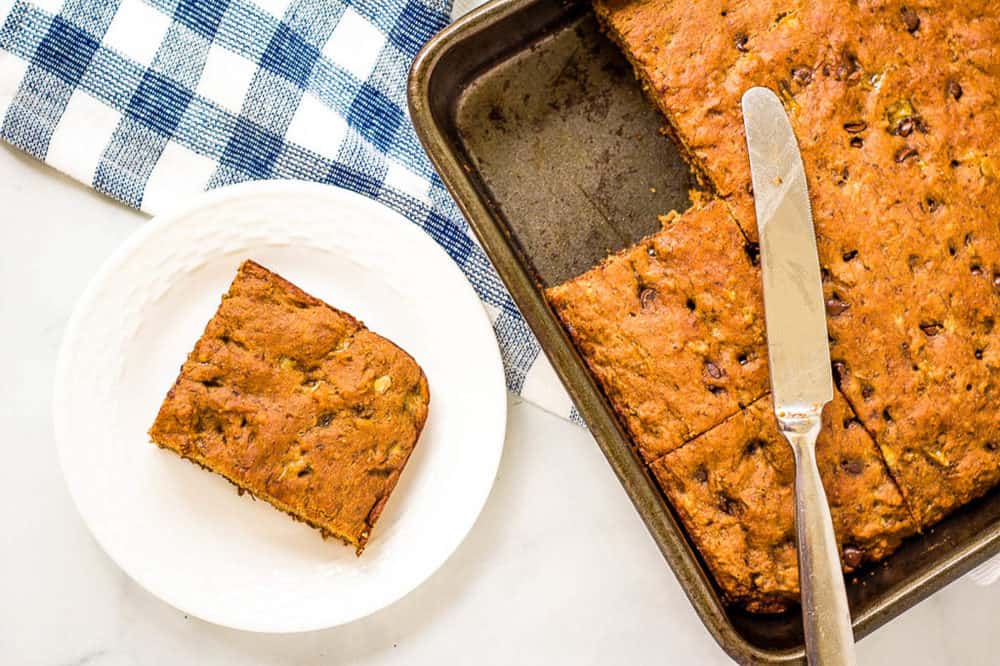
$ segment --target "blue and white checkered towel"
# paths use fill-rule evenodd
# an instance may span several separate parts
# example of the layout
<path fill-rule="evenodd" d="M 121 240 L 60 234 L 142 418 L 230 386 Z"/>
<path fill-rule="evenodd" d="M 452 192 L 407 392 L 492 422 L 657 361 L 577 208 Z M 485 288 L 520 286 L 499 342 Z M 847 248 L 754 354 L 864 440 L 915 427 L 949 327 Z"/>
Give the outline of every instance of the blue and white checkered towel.
<path fill-rule="evenodd" d="M 423 44 L 449 21 L 449 0 L 33 0 L 0 0 L 0 138 L 121 202 L 154 214 L 202 190 L 254 179 L 304 179 L 328 183 L 366 195 L 404 215 L 432 235 L 462 269 L 486 306 L 499 339 L 509 390 L 560 415 L 576 418 L 575 410 L 525 322 L 424 153 L 411 127 L 406 106 L 406 78 L 410 63 Z"/>

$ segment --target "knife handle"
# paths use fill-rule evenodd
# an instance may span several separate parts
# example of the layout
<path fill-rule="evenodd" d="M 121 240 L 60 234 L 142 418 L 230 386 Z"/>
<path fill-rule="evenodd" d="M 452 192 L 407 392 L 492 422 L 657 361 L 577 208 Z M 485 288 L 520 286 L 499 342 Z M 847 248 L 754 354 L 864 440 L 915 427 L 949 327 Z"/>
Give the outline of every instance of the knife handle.
<path fill-rule="evenodd" d="M 802 599 L 802 612 L 808 662 L 814 666 L 854 666 L 856 662 L 853 633 L 840 558 L 827 499 L 816 462 L 815 444 L 822 423 L 818 409 L 815 414 L 797 416 L 792 419 L 779 419 L 781 429 L 794 450 L 796 464 L 795 483 L 795 516 L 798 546 L 800 584 Z"/>

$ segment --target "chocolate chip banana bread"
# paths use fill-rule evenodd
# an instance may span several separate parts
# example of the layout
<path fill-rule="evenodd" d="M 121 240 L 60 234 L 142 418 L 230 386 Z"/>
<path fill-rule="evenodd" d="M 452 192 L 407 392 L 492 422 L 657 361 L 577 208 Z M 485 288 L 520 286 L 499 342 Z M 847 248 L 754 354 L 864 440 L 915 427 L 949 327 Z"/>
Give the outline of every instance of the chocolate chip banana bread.
<path fill-rule="evenodd" d="M 832 0 L 821 4 L 799 0 L 594 0 L 596 14 L 630 60 L 647 93 L 666 116 L 669 129 L 714 202 L 671 217 L 671 227 L 606 260 L 600 267 L 548 291 L 549 298 L 645 457 L 675 504 L 728 597 L 759 611 L 779 608 L 796 595 L 794 571 L 783 566 L 764 514 L 746 511 L 732 515 L 713 510 L 717 500 L 682 476 L 700 461 L 735 488 L 775 476 L 775 466 L 757 466 L 752 457 L 721 459 L 707 452 L 771 418 L 759 405 L 767 389 L 758 271 L 744 260 L 755 253 L 756 227 L 740 105 L 741 94 L 752 85 L 769 86 L 782 98 L 800 144 L 812 199 L 838 395 L 834 409 L 861 427 L 826 434 L 828 450 L 848 450 L 864 434 L 875 439 L 866 461 L 879 454 L 889 475 L 846 483 L 825 475 L 828 493 L 886 506 L 890 486 L 900 492 L 909 516 L 864 523 L 865 539 L 837 527 L 852 549 L 846 564 L 885 556 L 910 529 L 926 527 L 1000 482 L 1000 203 L 1000 155 L 993 139 L 1000 131 L 1000 5 L 982 0 L 964 3 Z M 776 493 L 768 511 L 791 511 L 791 499 Z"/>
<path fill-rule="evenodd" d="M 693 5 L 675 0 L 595 0 L 598 15 L 631 60 L 650 97 L 659 105 L 701 179 L 725 202 L 748 240 L 756 236 L 740 106 L 741 93 L 753 84 L 769 86 L 781 95 L 797 134 L 809 182 L 827 299 L 832 354 L 838 366 L 840 386 L 865 427 L 872 433 L 921 526 L 929 525 L 1000 481 L 1000 330 L 995 326 L 1000 313 L 1000 155 L 993 139 L 1000 130 L 1000 57 L 1000 6 L 990 2 L 899 2 L 711 0 Z"/>
<path fill-rule="evenodd" d="M 663 230 L 605 260 L 600 267 L 548 291 L 549 299 L 622 418 L 644 458 L 649 463 L 730 416 L 768 392 L 763 310 L 756 245 L 747 243 L 724 205 L 717 201 L 681 216 L 666 216 Z"/>
<path fill-rule="evenodd" d="M 798 595 L 792 495 L 793 463 L 790 448 L 776 430 L 770 404 L 757 246 L 745 240 L 722 201 L 715 201 L 681 215 L 665 216 L 663 230 L 611 257 L 587 273 L 549 290 L 547 295 L 694 540 L 727 599 L 757 613 L 783 611 Z M 848 570 L 889 554 L 916 527 L 873 441 L 839 391 L 826 410 L 818 455 Z"/>
<path fill-rule="evenodd" d="M 794 519 L 794 459 L 790 448 L 776 428 L 770 396 L 765 396 L 734 416 L 653 463 L 651 469 L 677 511 L 728 601 L 741 604 L 753 612 L 781 612 L 798 601 L 799 587 Z M 916 529 L 899 492 L 888 473 L 874 443 L 839 392 L 823 413 L 823 427 L 817 445 L 817 460 L 827 493 L 845 572 L 889 554 Z"/>
<path fill-rule="evenodd" d="M 429 394 L 424 372 L 408 354 L 349 315 L 335 309 L 252 261 L 245 261 L 169 392 L 149 433 L 154 442 L 227 478 L 235 485 L 322 532 L 354 545 L 360 554 L 415 445 L 427 417 Z"/>

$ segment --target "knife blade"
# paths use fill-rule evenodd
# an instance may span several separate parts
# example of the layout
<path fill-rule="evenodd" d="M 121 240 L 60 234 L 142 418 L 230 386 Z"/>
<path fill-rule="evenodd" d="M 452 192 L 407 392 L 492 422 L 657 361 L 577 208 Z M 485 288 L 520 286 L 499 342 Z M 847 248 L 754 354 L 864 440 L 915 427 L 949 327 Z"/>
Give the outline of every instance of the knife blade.
<path fill-rule="evenodd" d="M 744 95 L 743 106 L 760 245 L 770 372 L 775 408 L 792 412 L 824 405 L 833 399 L 833 384 L 820 270 L 806 178 L 796 138 L 779 98 L 767 88 L 752 88 Z"/>
<path fill-rule="evenodd" d="M 795 519 L 806 653 L 810 664 L 855 664 L 852 627 L 838 548 L 829 507 L 816 462 L 815 445 L 822 426 L 822 407 L 833 399 L 833 383 L 820 266 L 804 168 L 795 135 L 780 99 L 767 88 L 752 88 L 743 95 L 742 107 L 751 171 L 759 240 L 771 387 L 777 426 L 793 450 L 795 461 Z"/>

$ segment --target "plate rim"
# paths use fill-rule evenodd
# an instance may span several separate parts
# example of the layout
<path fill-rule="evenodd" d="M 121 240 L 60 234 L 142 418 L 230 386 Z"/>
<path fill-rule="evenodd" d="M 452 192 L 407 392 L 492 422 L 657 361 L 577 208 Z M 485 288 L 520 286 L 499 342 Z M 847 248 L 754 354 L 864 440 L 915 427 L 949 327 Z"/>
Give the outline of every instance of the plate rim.
<path fill-rule="evenodd" d="M 76 300 L 64 329 L 57 354 L 50 407 L 58 462 L 63 482 L 79 517 L 98 546 L 128 578 L 152 596 L 179 611 L 215 625 L 253 633 L 293 634 L 328 629 L 361 620 L 391 606 L 421 586 L 449 561 L 472 531 L 492 493 L 505 447 L 508 411 L 508 400 L 502 356 L 487 312 L 474 288 L 445 250 L 430 236 L 401 213 L 361 194 L 337 186 L 302 180 L 265 180 L 234 184 L 203 192 L 162 213 L 142 222 L 100 265 Z M 488 402 L 496 404 L 493 454 L 487 486 L 462 527 L 452 546 L 442 550 L 436 562 L 414 577 L 413 581 L 361 612 L 338 619 L 287 624 L 227 622 L 224 618 L 207 617 L 161 590 L 156 590 L 119 559 L 93 527 L 81 504 L 67 468 L 66 453 L 70 430 L 60 406 L 65 403 L 69 391 L 67 377 L 74 363 L 70 351 L 80 337 L 85 316 L 94 305 L 101 287 L 125 261 L 161 229 L 208 208 L 257 196 L 308 196 L 330 200 L 330 204 L 343 203 L 345 198 L 400 227 L 406 228 L 412 242 L 424 244 L 430 253 L 435 253 L 442 259 L 445 272 L 454 276 L 459 289 L 480 304 L 482 317 L 477 325 L 484 326 L 490 343 L 479 352 L 489 355 L 484 364 L 491 367 L 497 381 L 484 384 L 495 384 L 497 395 Z"/>

